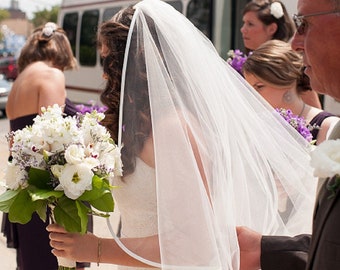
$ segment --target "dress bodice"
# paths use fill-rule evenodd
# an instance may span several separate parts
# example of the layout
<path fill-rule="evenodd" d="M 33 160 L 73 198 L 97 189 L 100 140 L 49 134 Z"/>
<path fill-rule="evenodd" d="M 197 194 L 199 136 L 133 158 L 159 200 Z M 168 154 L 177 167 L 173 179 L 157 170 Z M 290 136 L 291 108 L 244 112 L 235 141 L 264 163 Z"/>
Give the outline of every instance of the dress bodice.
<path fill-rule="evenodd" d="M 113 189 L 113 193 L 118 207 L 121 214 L 122 228 L 121 233 L 122 237 L 143 237 L 157 234 L 157 206 L 156 193 L 155 174 L 155 170 L 143 162 L 143 161 L 137 157 L 135 171 L 131 174 L 127 176 L 123 179 L 116 177 L 113 184 L 118 187 Z"/>
<path fill-rule="evenodd" d="M 313 137 L 313 140 L 316 140 L 319 132 L 319 128 L 321 127 L 322 123 L 326 118 L 331 117 L 336 115 L 333 114 L 325 111 L 321 111 L 323 112 L 318 113 L 309 123 L 311 126 L 316 125 L 316 128 L 312 129 L 311 133 Z"/>
<path fill-rule="evenodd" d="M 14 131 L 25 128 L 27 126 L 28 126 L 32 125 L 34 121 L 33 122 L 34 118 L 39 114 L 36 113 L 34 114 L 32 114 L 26 115 L 12 119 L 9 121 L 10 125 L 10 130 L 13 131 Z M 66 97 L 65 104 L 64 113 L 71 116 L 75 115 L 77 112 L 76 108 L 72 102 L 67 98 Z"/>
<path fill-rule="evenodd" d="M 113 194 L 120 212 L 122 225 L 121 234 L 121 238 L 132 237 L 143 237 L 157 234 L 158 229 L 157 214 L 157 207 L 155 173 L 155 169 L 144 163 L 141 159 L 137 158 L 136 163 L 135 171 L 123 179 L 119 177 L 114 178 L 114 184 L 118 187 L 113 189 Z M 151 268 L 128 267 L 124 266 L 118 266 L 118 270 L 147 270 Z"/>
<path fill-rule="evenodd" d="M 14 131 L 25 128 L 26 126 L 34 124 L 33 123 L 33 119 L 38 115 L 36 114 L 32 114 L 23 116 L 13 119 L 9 120 L 10 126 L 10 130 L 13 131 Z"/>

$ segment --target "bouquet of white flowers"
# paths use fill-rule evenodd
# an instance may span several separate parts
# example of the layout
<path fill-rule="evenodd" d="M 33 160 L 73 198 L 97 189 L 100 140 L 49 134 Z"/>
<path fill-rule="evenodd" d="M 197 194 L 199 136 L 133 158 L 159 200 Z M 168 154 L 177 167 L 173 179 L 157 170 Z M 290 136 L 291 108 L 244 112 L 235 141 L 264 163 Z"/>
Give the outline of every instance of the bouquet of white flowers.
<path fill-rule="evenodd" d="M 99 215 L 107 218 L 114 209 L 114 202 L 111 191 L 112 187 L 110 180 L 116 175 L 122 175 L 122 165 L 120 155 L 120 148 L 114 143 L 105 127 L 98 123 L 104 118 L 104 114 L 95 111 L 82 115 L 65 117 L 60 106 L 56 105 L 52 107 L 42 108 L 42 114 L 34 119 L 33 125 L 11 133 L 10 138 L 12 145 L 10 150 L 13 158 L 9 163 L 5 177 L 5 184 L 7 191 L 0 196 L 0 210 L 7 213 L 10 221 L 24 224 L 30 221 L 33 213 L 36 212 L 42 220 L 46 220 L 48 206 L 52 211 L 53 221 L 61 225 L 69 232 L 86 233 L 89 214 Z"/>

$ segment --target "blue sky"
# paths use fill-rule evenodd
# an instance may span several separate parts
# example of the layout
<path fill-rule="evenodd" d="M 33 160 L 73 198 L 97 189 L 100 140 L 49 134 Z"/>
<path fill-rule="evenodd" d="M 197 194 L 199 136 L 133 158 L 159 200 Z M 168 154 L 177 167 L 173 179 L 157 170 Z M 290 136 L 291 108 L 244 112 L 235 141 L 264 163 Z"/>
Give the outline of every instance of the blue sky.
<path fill-rule="evenodd" d="M 33 12 L 34 12 L 45 9 L 50 9 L 52 6 L 61 4 L 62 0 L 18 0 L 19 4 L 19 8 L 26 13 L 27 16 L 30 20 L 33 16 Z M 0 8 L 9 8 L 10 6 L 11 0 L 1 0 L 0 3 Z"/>

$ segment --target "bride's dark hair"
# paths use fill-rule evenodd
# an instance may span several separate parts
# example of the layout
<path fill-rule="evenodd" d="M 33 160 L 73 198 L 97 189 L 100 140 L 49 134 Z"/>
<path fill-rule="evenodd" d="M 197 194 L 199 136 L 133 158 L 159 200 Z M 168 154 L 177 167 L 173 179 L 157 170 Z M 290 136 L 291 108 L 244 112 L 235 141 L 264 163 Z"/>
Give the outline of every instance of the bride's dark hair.
<path fill-rule="evenodd" d="M 107 79 L 106 87 L 101 95 L 101 102 L 109 108 L 105 113 L 105 119 L 101 122 L 109 131 L 113 139 L 117 142 L 118 138 L 120 97 L 122 72 L 126 44 L 131 22 L 134 12 L 132 6 L 122 10 L 109 20 L 101 24 L 98 33 L 98 47 L 105 45 L 107 49 L 107 54 L 103 56 L 103 69 Z M 129 74 L 129 78 L 133 78 L 133 82 L 127 81 L 126 85 L 131 83 L 136 87 L 133 96 L 130 94 L 124 96 L 124 111 L 123 136 L 122 161 L 124 165 L 124 176 L 133 172 L 135 168 L 136 157 L 140 152 L 143 147 L 145 139 L 149 137 L 151 129 L 150 110 L 147 85 L 145 73 L 145 68 L 144 53 L 138 52 L 128 56 L 135 58 L 134 65 L 128 64 L 126 73 Z M 131 44 L 135 44 L 132 39 Z M 131 76 L 134 72 L 136 74 Z"/>

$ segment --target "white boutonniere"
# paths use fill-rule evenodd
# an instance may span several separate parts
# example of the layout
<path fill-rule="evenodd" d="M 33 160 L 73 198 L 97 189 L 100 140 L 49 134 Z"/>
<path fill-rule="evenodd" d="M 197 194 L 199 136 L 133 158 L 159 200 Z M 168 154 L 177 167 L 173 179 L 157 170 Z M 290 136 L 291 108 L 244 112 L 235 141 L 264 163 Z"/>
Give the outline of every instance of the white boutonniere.
<path fill-rule="evenodd" d="M 335 193 L 336 193 L 340 186 L 340 139 L 336 140 L 328 140 L 323 142 L 315 148 L 311 155 L 311 164 L 314 169 L 314 176 L 322 178 L 332 178 L 330 182 L 327 187 L 333 194 L 329 197 L 334 197 Z"/>

